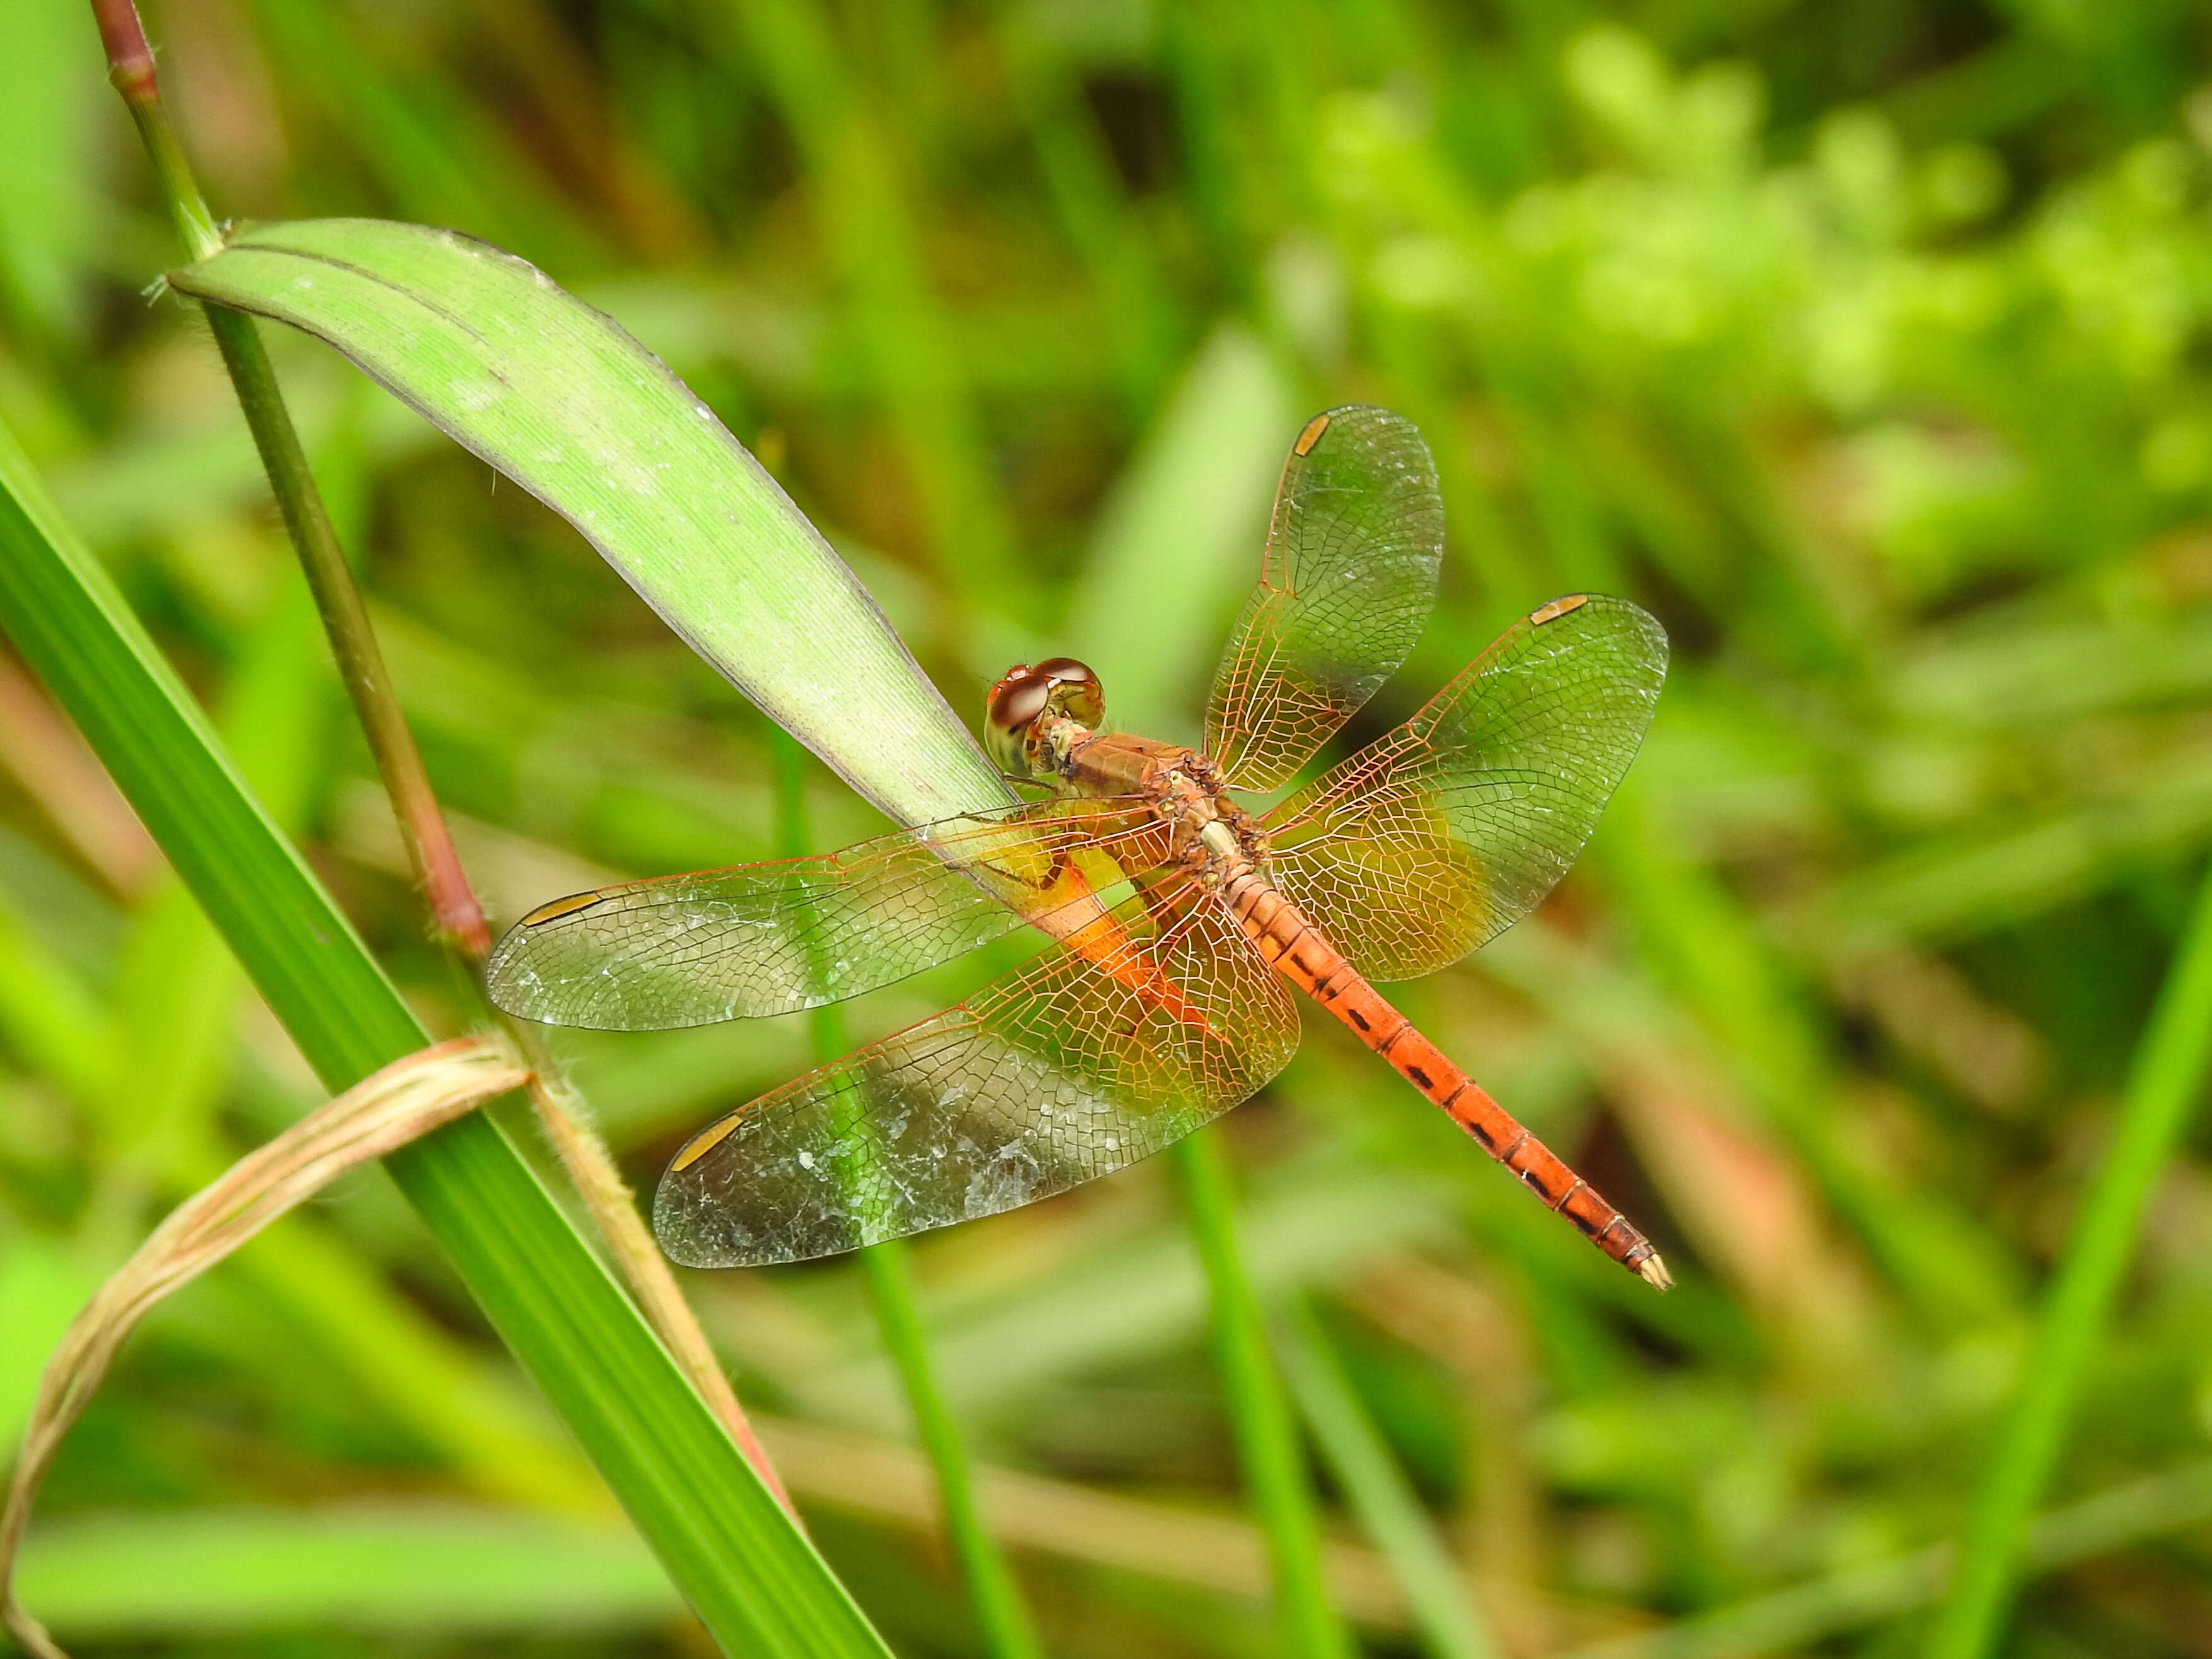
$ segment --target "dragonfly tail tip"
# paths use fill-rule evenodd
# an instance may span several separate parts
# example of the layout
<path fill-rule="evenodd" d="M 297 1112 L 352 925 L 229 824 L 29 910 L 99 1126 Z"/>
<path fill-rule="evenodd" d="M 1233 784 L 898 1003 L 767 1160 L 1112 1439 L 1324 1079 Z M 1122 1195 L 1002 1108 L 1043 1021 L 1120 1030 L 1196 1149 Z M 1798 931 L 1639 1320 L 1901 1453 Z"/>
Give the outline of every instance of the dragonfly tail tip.
<path fill-rule="evenodd" d="M 1655 1253 L 1646 1257 L 1636 1266 L 1635 1270 L 1639 1276 L 1656 1289 L 1663 1292 L 1673 1288 L 1674 1282 L 1661 1257 Z"/>

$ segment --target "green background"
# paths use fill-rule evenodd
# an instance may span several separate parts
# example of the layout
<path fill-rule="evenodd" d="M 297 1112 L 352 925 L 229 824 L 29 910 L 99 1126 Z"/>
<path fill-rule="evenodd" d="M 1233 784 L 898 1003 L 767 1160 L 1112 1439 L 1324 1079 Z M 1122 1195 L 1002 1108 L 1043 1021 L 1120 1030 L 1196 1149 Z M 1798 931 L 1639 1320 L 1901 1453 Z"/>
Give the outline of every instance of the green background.
<path fill-rule="evenodd" d="M 1424 1028 L 1657 1236 L 1684 1286 L 1662 1302 L 1546 1218 L 1382 1067 L 1317 1020 L 1293 1069 L 1231 1123 L 1262 1282 L 1304 1288 L 1510 1655 L 1558 1655 L 1674 1625 L 1669 1654 L 1911 1651 L 1938 1577 L 1920 1552 L 1956 1533 L 2193 890 L 2212 817 L 2212 30 L 2184 6 L 1182 4 L 202 1 L 149 12 L 169 93 L 218 213 L 265 218 L 368 214 L 453 226 L 500 243 L 611 312 L 689 380 L 840 547 L 960 711 L 1018 657 L 1084 655 L 1129 727 L 1188 738 L 1288 441 L 1315 408 L 1372 400 L 1419 422 L 1442 468 L 1452 532 L 1438 617 L 1353 737 L 1401 718 L 1514 614 L 1582 586 L 1633 596 L 1669 626 L 1677 660 L 1647 751 L 1582 866 L 1551 904 L 1473 963 L 1401 991 Z M 155 1316 L 67 1449 L 33 1533 L 24 1599 L 84 1653 L 695 1654 L 701 1640 L 387 1182 L 359 1176 Z M 435 954 L 203 324 L 139 290 L 176 256 L 87 19 L 70 0 L 11 0 L 0 58 L 0 410 L 433 1027 L 467 1006 Z M 469 867 L 502 916 L 594 881 L 766 856 L 775 825 L 763 725 L 557 520 L 308 343 L 271 337 Z M 0 671 L 0 1427 L 12 1436 L 59 1325 L 162 1207 L 314 1095 L 310 1078 L 47 706 Z M 1055 1654 L 1261 1654 L 1271 1635 L 1203 1328 L 1200 1279 L 1164 1172 L 1147 1167 L 1048 1205 L 928 1239 L 915 1255 L 939 1364 Z M 2212 1620 L 2212 1185 L 2201 1135 L 2162 1180 L 2118 1325 L 2097 1358 L 2008 1652 L 2194 1654 Z M 832 1562 L 901 1652 L 972 1651 L 894 1386 L 851 1269 L 837 1265 L 689 1280 Z M 563 1044 L 641 1184 L 693 1127 L 803 1065 L 800 1022 Z M 1377 1651 L 1413 1651 L 1402 1595 L 1349 1523 L 1337 1538 L 1338 1599 Z M 916 1018 L 980 982 L 975 961 L 860 1004 L 860 1035 Z M 811 819 L 825 848 L 878 826 L 819 769 Z"/>

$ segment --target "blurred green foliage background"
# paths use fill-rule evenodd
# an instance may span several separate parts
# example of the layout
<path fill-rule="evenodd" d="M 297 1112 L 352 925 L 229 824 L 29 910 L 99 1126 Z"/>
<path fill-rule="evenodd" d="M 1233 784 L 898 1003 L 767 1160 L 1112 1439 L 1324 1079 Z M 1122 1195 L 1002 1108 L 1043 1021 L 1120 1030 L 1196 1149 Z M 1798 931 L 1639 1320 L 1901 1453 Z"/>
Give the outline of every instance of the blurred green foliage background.
<path fill-rule="evenodd" d="M 1316 1021 L 1292 1070 L 1230 1122 L 1262 1279 L 1311 1293 L 1367 1407 L 1450 1538 L 1501 1654 L 1907 1652 L 1941 1580 L 1925 1550 L 1955 1533 L 2212 830 L 2212 24 L 2190 5 L 1656 0 L 1643 5 L 753 0 L 195 0 L 149 12 L 170 94 L 219 212 L 260 218 L 366 213 L 454 226 L 502 244 L 614 313 L 706 397 L 856 566 L 958 708 L 1020 656 L 1084 655 L 1129 728 L 1190 738 L 1213 654 L 1253 571 L 1274 471 L 1306 414 L 1354 399 L 1404 410 L 1436 450 L 1452 521 L 1443 605 L 1414 659 L 1350 735 L 1401 719 L 1510 617 L 1576 587 L 1628 593 L 1666 621 L 1677 657 L 1650 745 L 1580 869 L 1532 921 L 1402 1000 L 1433 1036 L 1659 1237 L 1684 1288 L 1656 1298 L 1545 1216 L 1373 1059 Z M 25 1599 L 86 1653 L 689 1655 L 702 1643 L 388 1185 L 355 1180 L 156 1315 L 65 1452 L 33 1535 Z M 249 770 L 434 1022 L 460 1018 L 204 327 L 144 286 L 176 256 L 75 0 L 10 0 L 0 25 L 0 409 L 210 705 Z M 274 340 L 466 860 L 502 917 L 598 880 L 765 857 L 775 835 L 763 726 L 564 526 L 319 350 Z M 61 1323 L 161 1209 L 313 1096 L 309 1078 L 64 724 L 0 656 L 0 1430 L 13 1437 Z M 926 1239 L 917 1256 L 940 1364 L 1056 1654 L 1264 1653 L 1264 1577 L 1204 1346 L 1201 1283 L 1162 1172 L 1145 1167 L 1042 1206 Z M 2163 1182 L 2123 1316 L 2096 1369 L 2008 1651 L 2033 1656 L 2205 1654 L 2212 1608 L 2212 1174 L 2204 1136 Z M 827 1553 L 902 1652 L 972 1651 L 896 1394 L 847 1265 L 690 1279 Z M 693 1126 L 802 1067 L 801 1022 L 564 1043 L 641 1184 Z M 1401 1593 L 1348 1522 L 1331 1548 L 1340 1600 L 1377 1652 L 1415 1651 Z M 910 1020 L 979 982 L 973 961 L 861 1004 L 863 1034 Z M 812 819 L 825 848 L 870 832 L 866 811 L 817 773 Z"/>

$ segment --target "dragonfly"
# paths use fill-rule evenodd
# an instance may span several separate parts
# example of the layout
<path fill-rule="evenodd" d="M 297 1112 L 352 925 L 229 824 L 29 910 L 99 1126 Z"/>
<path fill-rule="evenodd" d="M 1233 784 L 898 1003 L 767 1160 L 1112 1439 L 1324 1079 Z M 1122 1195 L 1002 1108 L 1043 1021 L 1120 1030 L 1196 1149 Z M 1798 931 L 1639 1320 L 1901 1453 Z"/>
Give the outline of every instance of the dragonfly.
<path fill-rule="evenodd" d="M 1427 624 L 1440 580 L 1444 519 L 1433 460 L 1414 426 L 1384 409 L 1349 405 L 1314 416 L 1292 445 L 1275 500 L 1260 574 L 1216 671 L 1199 750 L 1109 730 L 1099 677 L 1066 657 L 1016 665 L 988 693 L 984 747 L 1008 779 L 1045 789 L 1042 798 L 894 833 L 826 854 L 633 882 L 552 901 L 516 923 L 487 963 L 487 989 L 498 1007 L 532 1021 L 611 1030 L 662 1030 L 815 1008 L 888 985 L 1029 926 L 1052 943 L 965 1001 L 777 1088 L 701 1130 L 675 1156 L 654 1197 L 655 1232 L 677 1262 L 721 1267 L 806 1260 L 1012 1209 L 1123 1168 L 1164 1148 L 1257 1092 L 1288 1064 L 1301 1033 L 1292 987 L 1343 1024 L 1609 1257 L 1662 1290 L 1671 1281 L 1650 1240 L 1483 1090 L 1374 988 L 1443 969 L 1524 917 L 1564 875 L 1641 744 L 1666 672 L 1665 633 L 1633 603 L 1592 593 L 1553 599 L 1513 625 L 1412 717 L 1259 813 L 1239 800 L 1284 791 L 1402 664 Z"/>

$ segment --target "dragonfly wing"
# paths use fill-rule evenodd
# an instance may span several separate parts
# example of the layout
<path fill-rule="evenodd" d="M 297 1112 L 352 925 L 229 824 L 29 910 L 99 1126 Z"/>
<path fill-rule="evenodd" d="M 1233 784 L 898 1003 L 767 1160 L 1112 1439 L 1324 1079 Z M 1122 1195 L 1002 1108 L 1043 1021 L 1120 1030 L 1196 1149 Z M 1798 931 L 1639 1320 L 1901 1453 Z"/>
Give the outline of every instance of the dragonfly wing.
<path fill-rule="evenodd" d="M 1158 821 L 1147 807 L 1126 799 L 1035 802 L 877 838 L 830 854 L 637 882 L 556 901 L 526 916 L 502 939 L 486 967 L 487 992 L 501 1010 L 539 1022 L 605 1030 L 660 1030 L 803 1010 L 884 986 L 1000 936 L 1026 919 L 1058 934 L 1101 911 L 1097 894 L 1128 873 L 1115 854 L 1144 869 L 1159 857 Z"/>
<path fill-rule="evenodd" d="M 1297 1042 L 1297 1014 L 1284 988 L 1213 896 L 1185 881 L 1129 899 L 1112 913 L 1121 942 L 1109 958 L 1054 950 L 992 983 L 969 1002 L 854 1053 L 758 1099 L 694 1137 L 663 1178 L 655 1200 L 654 1227 L 667 1254 L 684 1265 L 726 1267 L 808 1259 L 1013 1208 L 1121 1168 L 1160 1150 L 1263 1086 L 1287 1061 Z"/>
<path fill-rule="evenodd" d="M 1412 720 L 1349 758 L 1276 809 L 1267 820 L 1271 878 L 1367 978 L 1380 981 L 1419 977 L 1454 962 L 1527 915 L 1573 863 L 1639 747 L 1664 678 L 1668 642 L 1657 621 L 1626 600 L 1577 595 L 1547 605 L 1509 630 Z"/>
<path fill-rule="evenodd" d="M 1433 606 L 1442 556 L 1443 514 L 1433 461 L 1417 429 L 1402 417 L 1380 408 L 1354 406 L 1333 410 L 1309 424 L 1292 449 L 1279 489 L 1260 580 L 1235 625 L 1212 687 L 1206 727 L 1206 750 L 1237 787 L 1262 793 L 1284 785 L 1401 665 L 1419 638 Z"/>

